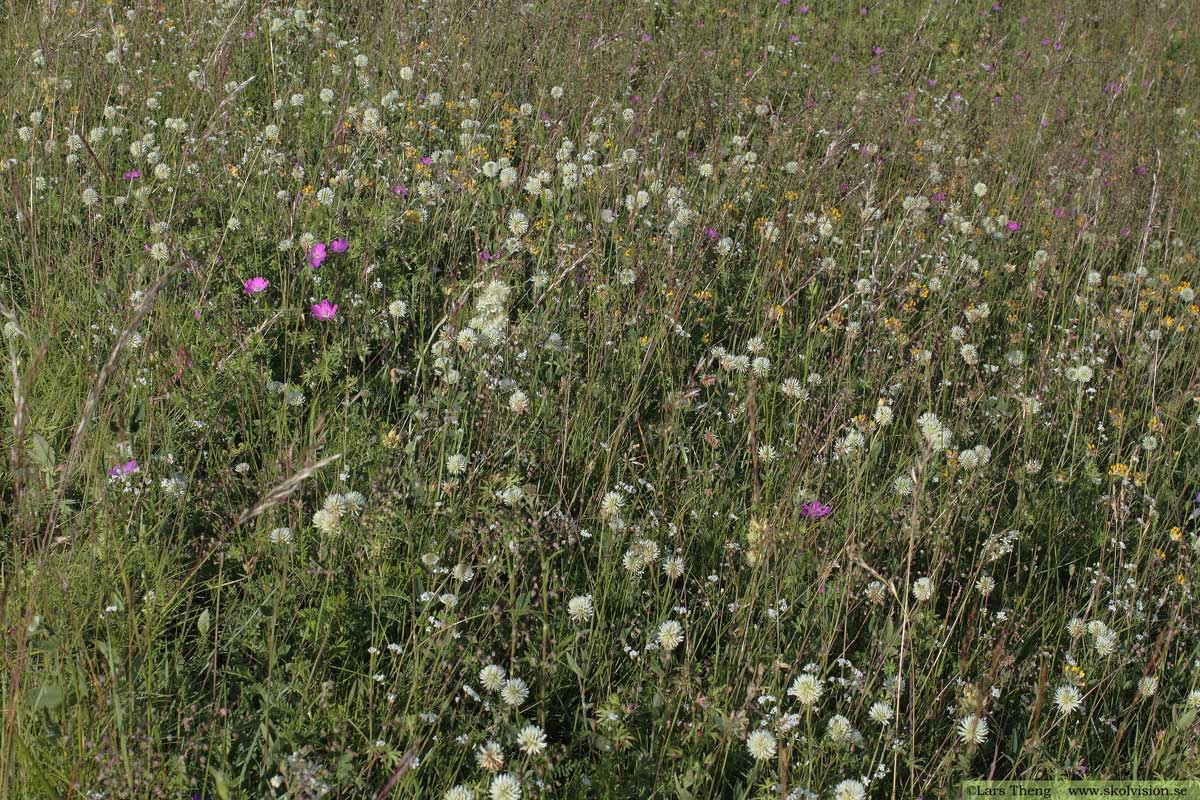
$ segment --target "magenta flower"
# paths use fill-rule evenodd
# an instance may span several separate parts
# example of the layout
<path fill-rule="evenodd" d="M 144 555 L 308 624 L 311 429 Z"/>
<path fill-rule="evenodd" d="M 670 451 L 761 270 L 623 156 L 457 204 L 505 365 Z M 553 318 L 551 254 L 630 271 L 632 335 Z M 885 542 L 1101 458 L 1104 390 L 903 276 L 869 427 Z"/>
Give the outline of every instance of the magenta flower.
<path fill-rule="evenodd" d="M 322 321 L 327 321 L 335 318 L 339 307 L 328 300 L 323 300 L 311 307 L 311 314 L 314 319 Z"/>
<path fill-rule="evenodd" d="M 803 504 L 801 508 L 801 516 L 808 518 L 822 518 L 831 514 L 831 507 L 816 500 Z"/>
<path fill-rule="evenodd" d="M 311 246 L 309 252 L 309 260 L 310 266 L 314 269 L 319 268 L 327 256 L 326 244 L 318 242 Z"/>
<path fill-rule="evenodd" d="M 120 477 L 132 474 L 137 472 L 139 468 L 137 460 L 130 460 L 123 464 L 117 464 L 109 470 L 109 477 Z"/>
<path fill-rule="evenodd" d="M 1020 228 L 1019 222 L 1015 221 L 1009 221 L 1006 225 L 1006 227 L 1009 231 L 1014 232 L 1018 231 Z"/>
<path fill-rule="evenodd" d="M 255 276 L 243 282 L 243 289 L 246 294 L 251 295 L 255 295 L 264 291 L 269 287 L 270 282 L 262 276 Z"/>
<path fill-rule="evenodd" d="M 334 239 L 330 244 L 329 248 L 333 253 L 338 254 L 346 252 L 349 246 L 348 240 L 344 238 Z"/>
<path fill-rule="evenodd" d="M 403 197 L 408 197 L 408 191 L 406 187 L 402 184 L 398 184 L 391 187 L 391 191 L 394 196 Z"/>
<path fill-rule="evenodd" d="M 140 169 L 136 169 L 129 170 L 123 173 L 123 179 L 131 181 L 137 179 L 141 177 Z"/>

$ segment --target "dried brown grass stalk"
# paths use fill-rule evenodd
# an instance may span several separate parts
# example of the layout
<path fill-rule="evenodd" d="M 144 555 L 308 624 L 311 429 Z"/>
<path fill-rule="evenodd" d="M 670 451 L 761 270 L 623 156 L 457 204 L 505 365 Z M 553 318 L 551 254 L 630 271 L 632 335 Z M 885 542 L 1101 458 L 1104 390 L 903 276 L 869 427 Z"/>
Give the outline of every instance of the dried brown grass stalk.
<path fill-rule="evenodd" d="M 235 528 L 242 525 L 274 507 L 286 501 L 295 490 L 318 470 L 336 461 L 343 456 L 339 453 L 307 466 L 298 471 L 284 481 L 268 491 L 259 499 L 253 507 L 243 510 L 234 523 Z"/>
<path fill-rule="evenodd" d="M 120 362 L 121 356 L 138 327 L 153 309 L 157 296 L 171 278 L 181 270 L 185 264 L 181 261 L 169 268 L 145 293 L 141 303 L 115 342 L 90 389 L 79 420 L 74 430 L 54 501 L 49 512 L 45 535 L 49 537 L 52 533 L 61 501 L 79 464 L 85 434 L 90 423 L 95 414 L 101 398 Z"/>

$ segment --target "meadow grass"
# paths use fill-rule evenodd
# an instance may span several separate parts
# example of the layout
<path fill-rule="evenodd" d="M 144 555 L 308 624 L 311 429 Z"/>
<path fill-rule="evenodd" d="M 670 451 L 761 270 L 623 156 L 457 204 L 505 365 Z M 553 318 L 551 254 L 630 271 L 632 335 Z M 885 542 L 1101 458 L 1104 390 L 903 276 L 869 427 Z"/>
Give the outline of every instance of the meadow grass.
<path fill-rule="evenodd" d="M 1 15 L 0 311 L 4 344 L 0 676 L 0 798 L 813 798 L 956 797 L 962 779 L 1200 777 L 1200 641 L 1193 583 L 1200 579 L 1200 308 L 1197 299 L 1200 8 L 1189 2 L 604 2 L 219 2 L 9 2 Z"/>

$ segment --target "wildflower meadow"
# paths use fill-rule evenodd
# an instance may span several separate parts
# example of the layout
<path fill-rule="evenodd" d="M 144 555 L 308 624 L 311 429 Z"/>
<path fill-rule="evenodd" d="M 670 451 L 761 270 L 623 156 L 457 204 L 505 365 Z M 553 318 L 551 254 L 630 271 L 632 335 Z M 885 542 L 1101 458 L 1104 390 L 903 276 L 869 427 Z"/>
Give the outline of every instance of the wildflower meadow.
<path fill-rule="evenodd" d="M 829 800 L 956 799 L 965 780 L 1188 780 L 1200 778 L 1200 266 L 1200 6 L 1192 0 L 807 0 L 423 0 L 37 0 L 0 9 L 0 361 L 0 798 L 85 800 L 705 798 Z"/>

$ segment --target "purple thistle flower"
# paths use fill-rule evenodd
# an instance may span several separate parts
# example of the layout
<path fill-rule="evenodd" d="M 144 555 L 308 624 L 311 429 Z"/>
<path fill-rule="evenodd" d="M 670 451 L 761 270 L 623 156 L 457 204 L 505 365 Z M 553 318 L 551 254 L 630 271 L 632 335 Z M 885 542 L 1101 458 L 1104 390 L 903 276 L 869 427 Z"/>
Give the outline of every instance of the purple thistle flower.
<path fill-rule="evenodd" d="M 814 500 L 803 504 L 801 508 L 801 516 L 808 518 L 823 518 L 831 513 L 831 507 L 823 504 L 819 501 Z"/>
<path fill-rule="evenodd" d="M 123 464 L 117 464 L 109 470 L 109 477 L 121 477 L 135 473 L 139 470 L 139 466 L 136 460 L 131 459 Z"/>

